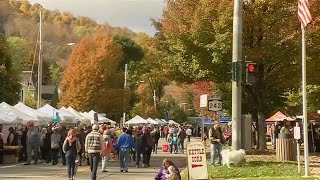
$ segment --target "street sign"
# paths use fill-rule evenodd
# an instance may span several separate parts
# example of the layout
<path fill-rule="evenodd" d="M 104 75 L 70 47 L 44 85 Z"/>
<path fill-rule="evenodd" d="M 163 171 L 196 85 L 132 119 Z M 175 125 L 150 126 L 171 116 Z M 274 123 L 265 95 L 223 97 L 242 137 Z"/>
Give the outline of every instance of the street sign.
<path fill-rule="evenodd" d="M 221 111 L 222 109 L 222 102 L 218 100 L 211 100 L 213 101 L 209 101 L 208 105 L 209 103 L 209 110 L 212 111 Z"/>
<path fill-rule="evenodd" d="M 207 107 L 208 101 L 208 95 L 206 94 L 204 94 L 200 96 L 200 107 L 203 108 Z"/>
<path fill-rule="evenodd" d="M 210 100 L 221 100 L 221 98 L 220 94 L 214 93 L 212 94 L 210 94 L 209 99 Z"/>
<path fill-rule="evenodd" d="M 202 142 L 192 142 L 187 144 L 187 155 L 188 165 L 189 179 L 191 180 L 208 179 L 207 163 L 206 158 L 206 153 L 204 145 Z"/>
<path fill-rule="evenodd" d="M 294 139 L 298 140 L 301 139 L 301 132 L 300 127 L 294 127 Z"/>

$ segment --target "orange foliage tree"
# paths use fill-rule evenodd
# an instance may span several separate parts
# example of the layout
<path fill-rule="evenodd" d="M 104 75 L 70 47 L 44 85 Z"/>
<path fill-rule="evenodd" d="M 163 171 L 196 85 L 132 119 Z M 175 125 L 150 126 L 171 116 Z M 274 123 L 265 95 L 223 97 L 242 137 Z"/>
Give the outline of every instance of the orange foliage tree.
<path fill-rule="evenodd" d="M 123 80 L 122 73 L 117 70 L 118 65 L 123 56 L 122 49 L 114 40 L 110 34 L 106 33 L 102 33 L 83 38 L 77 46 L 73 50 L 67 67 L 64 72 L 60 87 L 61 91 L 61 105 L 66 106 L 71 106 L 80 111 L 88 111 L 92 109 L 97 111 L 106 113 L 117 110 L 122 112 L 124 93 L 122 89 Z"/>

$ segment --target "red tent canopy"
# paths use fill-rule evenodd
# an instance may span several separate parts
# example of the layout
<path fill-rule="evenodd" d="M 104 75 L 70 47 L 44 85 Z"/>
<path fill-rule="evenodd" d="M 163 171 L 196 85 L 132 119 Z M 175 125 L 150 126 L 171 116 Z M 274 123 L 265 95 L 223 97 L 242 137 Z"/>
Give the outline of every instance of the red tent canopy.
<path fill-rule="evenodd" d="M 266 122 L 270 122 L 283 121 L 285 119 L 289 121 L 293 121 L 296 120 L 292 118 L 285 115 L 279 111 L 277 112 L 273 115 L 267 119 L 266 118 Z"/>

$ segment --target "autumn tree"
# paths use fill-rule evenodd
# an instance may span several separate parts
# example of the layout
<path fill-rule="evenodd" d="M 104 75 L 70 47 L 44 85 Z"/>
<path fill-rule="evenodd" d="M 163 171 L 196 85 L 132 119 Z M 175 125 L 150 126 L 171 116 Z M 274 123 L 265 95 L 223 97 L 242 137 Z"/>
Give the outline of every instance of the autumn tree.
<path fill-rule="evenodd" d="M 285 96 L 291 91 L 300 87 L 301 69 L 300 46 L 300 25 L 296 15 L 297 4 L 294 0 L 284 1 L 269 0 L 265 1 L 253 1 L 252 3 L 244 5 L 243 16 L 243 61 L 253 61 L 257 63 L 259 68 L 258 80 L 255 84 L 249 85 L 243 84 L 243 113 L 252 113 L 254 121 L 257 121 L 260 141 L 258 148 L 262 149 L 266 149 L 265 138 L 264 118 L 278 110 L 284 109 L 286 100 Z M 176 80 L 187 82 L 193 82 L 201 80 L 207 80 L 212 81 L 217 85 L 217 89 L 231 97 L 231 89 L 226 84 L 230 79 L 227 73 L 229 70 L 227 63 L 231 61 L 232 43 L 232 12 L 233 5 L 231 1 L 224 0 L 220 1 L 210 0 L 169 0 L 163 14 L 163 18 L 156 24 L 159 31 L 159 37 L 160 43 L 164 44 L 163 48 L 168 52 L 168 57 L 174 66 L 176 74 Z M 319 18 L 316 12 L 319 8 L 320 4 L 315 1 L 310 1 L 315 20 L 309 27 L 309 42 L 313 45 L 310 51 L 308 62 L 312 69 L 316 68 L 315 63 L 320 52 L 318 47 L 319 45 Z M 316 70 L 308 71 L 308 77 L 315 77 Z"/>
<path fill-rule="evenodd" d="M 19 95 L 21 88 L 20 82 L 21 78 L 20 74 L 17 71 L 13 66 L 12 59 L 10 55 L 8 44 L 6 40 L 2 34 L 0 34 L 0 101 L 3 102 L 3 101 L 8 103 L 9 104 L 13 105 L 18 102 L 19 98 Z"/>
<path fill-rule="evenodd" d="M 144 53 L 144 57 L 141 61 L 137 63 L 131 64 L 131 68 L 136 70 L 135 71 L 132 76 L 138 82 L 143 81 L 149 85 L 150 89 L 150 94 L 153 94 L 154 89 L 155 90 L 157 101 L 160 101 L 164 94 L 164 87 L 170 83 L 172 79 L 171 67 L 166 58 L 166 53 L 162 51 L 157 46 L 157 40 L 145 34 L 140 34 L 134 39 L 142 48 Z"/>
<path fill-rule="evenodd" d="M 123 56 L 122 49 L 113 38 L 110 34 L 96 34 L 92 36 L 83 38 L 76 46 L 73 50 L 71 56 L 70 56 L 68 65 L 64 72 L 60 87 L 61 91 L 61 105 L 66 106 L 71 106 L 80 111 L 88 111 L 92 109 L 101 112 L 107 113 L 117 108 L 121 110 L 123 105 L 119 102 L 123 101 L 123 90 L 119 90 L 122 86 L 123 80 L 121 80 L 123 77 L 117 70 L 119 63 Z"/>

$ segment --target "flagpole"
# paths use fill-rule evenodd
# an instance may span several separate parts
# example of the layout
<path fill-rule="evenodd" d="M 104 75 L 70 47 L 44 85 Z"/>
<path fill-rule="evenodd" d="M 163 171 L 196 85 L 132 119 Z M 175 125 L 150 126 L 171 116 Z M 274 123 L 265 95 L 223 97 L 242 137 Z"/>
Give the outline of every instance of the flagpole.
<path fill-rule="evenodd" d="M 302 30 L 302 87 L 303 105 L 303 125 L 304 143 L 304 149 L 305 167 L 305 176 L 309 176 L 310 171 L 309 170 L 309 157 L 308 138 L 308 129 L 307 110 L 307 101 L 306 82 L 306 52 L 305 33 L 305 27 L 303 27 Z"/>

